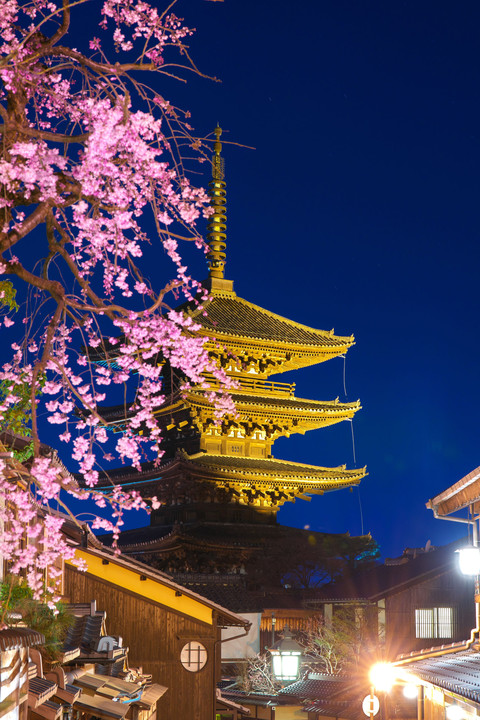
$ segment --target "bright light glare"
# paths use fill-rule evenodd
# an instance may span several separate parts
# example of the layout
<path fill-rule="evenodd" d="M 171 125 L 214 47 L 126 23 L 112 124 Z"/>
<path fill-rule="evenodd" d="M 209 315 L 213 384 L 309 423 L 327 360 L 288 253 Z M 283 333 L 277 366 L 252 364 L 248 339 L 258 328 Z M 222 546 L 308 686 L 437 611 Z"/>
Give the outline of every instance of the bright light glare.
<path fill-rule="evenodd" d="M 447 706 L 445 713 L 448 720 L 463 720 L 465 714 L 463 710 L 460 706 L 455 704 L 450 704 L 452 705 Z"/>
<path fill-rule="evenodd" d="M 273 654 L 273 668 L 274 674 L 278 679 L 289 680 L 293 680 L 297 679 L 299 671 L 300 653 L 293 654 Z"/>
<path fill-rule="evenodd" d="M 465 575 L 480 575 L 480 550 L 478 547 L 468 546 L 470 547 L 465 547 L 458 550 L 460 571 Z"/>
<path fill-rule="evenodd" d="M 386 692 L 389 692 L 395 681 L 395 673 L 391 663 L 381 662 L 373 666 L 370 671 L 370 679 L 373 686 L 378 690 Z"/>
<path fill-rule="evenodd" d="M 408 683 L 408 684 L 404 686 L 403 691 L 404 696 L 409 699 L 412 699 L 417 698 L 418 692 L 418 690 L 416 685 L 412 683 Z"/>

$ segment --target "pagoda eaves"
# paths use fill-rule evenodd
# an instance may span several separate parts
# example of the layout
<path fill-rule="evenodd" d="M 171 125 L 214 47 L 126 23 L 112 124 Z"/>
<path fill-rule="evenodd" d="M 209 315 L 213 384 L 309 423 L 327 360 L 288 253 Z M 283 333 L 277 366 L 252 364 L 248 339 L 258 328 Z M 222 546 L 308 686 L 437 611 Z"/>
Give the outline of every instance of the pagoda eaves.
<path fill-rule="evenodd" d="M 347 469 L 345 465 L 329 468 L 270 458 L 258 458 L 227 455 L 216 455 L 204 452 L 189 455 L 184 451 L 179 451 L 175 457 L 156 467 L 152 464 L 145 465 L 140 473 L 132 469 L 109 472 L 109 482 L 127 487 L 133 484 L 144 495 L 153 489 L 168 506 L 174 494 L 179 499 L 178 482 L 181 478 L 182 492 L 193 502 L 233 502 L 259 509 L 277 510 L 286 502 L 294 502 L 296 498 L 308 500 L 310 495 L 321 495 L 327 492 L 357 485 L 366 474 L 366 468 Z"/>
<path fill-rule="evenodd" d="M 224 416 L 219 423 L 215 416 L 215 409 L 200 389 L 192 389 L 183 397 L 179 394 L 158 409 L 156 416 L 167 432 L 172 430 L 189 426 L 200 433 L 210 432 L 216 427 L 219 433 L 224 433 L 233 427 L 242 428 L 246 437 L 250 437 L 256 432 L 265 432 L 272 441 L 279 437 L 297 433 L 303 434 L 309 430 L 324 427 L 351 419 L 360 407 L 360 401 L 341 403 L 338 399 L 331 401 L 317 401 L 298 398 L 294 396 L 272 396 L 231 392 L 237 413 Z M 102 408 L 102 415 L 106 424 L 119 431 L 124 430 L 126 414 L 124 405 L 110 408 Z"/>
<path fill-rule="evenodd" d="M 214 357 L 225 367 L 232 364 L 232 356 L 237 360 L 237 369 L 243 368 L 247 372 L 257 373 L 263 377 L 316 364 L 345 354 L 354 343 L 354 335 L 345 337 L 335 335 L 333 331 L 315 329 L 290 320 L 267 310 L 237 296 L 234 291 L 216 290 L 215 282 L 210 289 L 210 296 L 201 309 L 190 307 L 186 310 L 200 327 L 198 334 L 209 338 L 207 346 L 212 357 Z"/>

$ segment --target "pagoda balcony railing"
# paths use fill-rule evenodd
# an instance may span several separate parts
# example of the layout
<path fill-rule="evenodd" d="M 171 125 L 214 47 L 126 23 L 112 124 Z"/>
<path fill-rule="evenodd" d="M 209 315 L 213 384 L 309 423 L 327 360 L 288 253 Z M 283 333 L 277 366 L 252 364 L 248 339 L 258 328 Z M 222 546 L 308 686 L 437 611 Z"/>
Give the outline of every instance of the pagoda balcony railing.
<path fill-rule="evenodd" d="M 295 383 L 286 383 L 264 380 L 253 377 L 249 377 L 245 375 L 231 375 L 238 383 L 238 388 L 232 391 L 233 393 L 244 392 L 251 394 L 265 395 L 266 394 L 278 396 L 288 396 L 293 397 L 295 393 Z M 214 387 L 218 387 L 218 383 L 213 376 L 207 375 L 208 382 Z"/>

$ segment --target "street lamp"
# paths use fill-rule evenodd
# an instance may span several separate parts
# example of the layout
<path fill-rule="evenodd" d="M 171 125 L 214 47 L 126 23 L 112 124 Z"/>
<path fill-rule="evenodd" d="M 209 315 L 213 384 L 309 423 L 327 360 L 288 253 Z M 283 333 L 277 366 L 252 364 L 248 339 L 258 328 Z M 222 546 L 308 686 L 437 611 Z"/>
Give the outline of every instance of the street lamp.
<path fill-rule="evenodd" d="M 394 666 L 388 662 L 378 662 L 370 668 L 370 680 L 371 686 L 370 695 L 364 699 L 363 711 L 373 720 L 374 715 L 380 710 L 380 700 L 374 695 L 375 690 L 379 691 L 383 693 L 383 716 L 385 720 L 388 718 L 387 709 L 387 695 L 390 691 L 395 683 L 396 679 L 396 672 Z"/>
<path fill-rule="evenodd" d="M 276 679 L 281 682 L 288 681 L 295 681 L 299 675 L 302 652 L 302 646 L 294 640 L 287 624 L 283 631 L 283 639 L 276 643 L 269 651 L 272 655 L 273 667 L 273 673 Z"/>
<path fill-rule="evenodd" d="M 474 575 L 472 576 L 480 575 L 480 548 L 477 546 L 470 546 L 472 545 L 461 548 L 458 550 L 460 571 L 465 575 Z"/>
<path fill-rule="evenodd" d="M 378 690 L 385 692 L 389 692 L 395 682 L 395 671 L 393 665 L 387 662 L 378 662 L 370 669 L 370 680 L 373 687 Z"/>

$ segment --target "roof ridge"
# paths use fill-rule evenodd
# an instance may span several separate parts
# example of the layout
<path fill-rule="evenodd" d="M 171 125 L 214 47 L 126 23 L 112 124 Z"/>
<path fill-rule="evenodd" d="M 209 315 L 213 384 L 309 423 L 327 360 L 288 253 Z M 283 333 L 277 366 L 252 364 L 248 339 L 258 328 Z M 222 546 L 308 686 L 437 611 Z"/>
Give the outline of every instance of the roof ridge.
<path fill-rule="evenodd" d="M 273 317 L 282 321 L 293 327 L 302 329 L 319 335 L 323 337 L 334 337 L 340 340 L 354 341 L 354 335 L 346 336 L 335 335 L 334 329 L 329 330 L 323 330 L 318 328 L 314 328 L 290 319 L 286 317 L 255 304 L 235 294 L 233 295 L 229 295 L 227 299 L 231 299 L 268 316 Z M 193 314 L 192 312 L 192 317 L 206 310 L 210 304 L 212 304 L 216 298 L 221 296 L 215 293 L 210 299 L 205 302 L 201 308 L 197 308 Z M 256 338 L 261 340 L 264 338 Z"/>
<path fill-rule="evenodd" d="M 195 460 L 201 458 L 220 458 L 224 459 L 229 458 L 237 460 L 241 458 L 244 461 L 253 461 L 267 464 L 270 463 L 281 463 L 287 466 L 299 466 L 319 470 L 333 471 L 358 472 L 362 470 L 366 470 L 366 465 L 362 468 L 355 468 L 348 470 L 345 464 L 337 466 L 331 467 L 312 465 L 295 461 L 284 460 L 284 459 L 274 457 L 270 458 L 259 458 L 235 455 L 207 453 L 203 451 L 190 455 L 189 455 L 182 449 L 179 454 L 186 460 Z"/>

